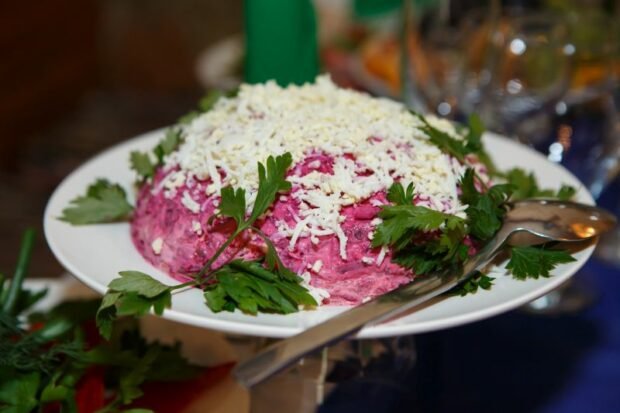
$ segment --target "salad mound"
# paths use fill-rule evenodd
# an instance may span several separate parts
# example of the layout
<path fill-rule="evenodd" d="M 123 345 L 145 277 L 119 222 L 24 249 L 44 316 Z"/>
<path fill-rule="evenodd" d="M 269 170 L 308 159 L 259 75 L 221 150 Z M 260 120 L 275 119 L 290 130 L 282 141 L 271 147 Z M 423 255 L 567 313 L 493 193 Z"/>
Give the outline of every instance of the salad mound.
<path fill-rule="evenodd" d="M 468 205 L 461 201 L 460 182 L 468 168 L 476 172 L 476 186 L 486 186 L 489 181 L 486 169 L 475 155 L 460 156 L 436 144 L 443 138 L 464 144 L 467 129 L 458 130 L 449 122 L 430 117 L 424 118 L 410 112 L 401 104 L 336 87 L 327 77 L 319 77 L 314 84 L 282 88 L 273 83 L 242 86 L 237 96 L 220 98 L 209 111 L 200 115 L 178 130 L 181 141 L 178 148 L 165 156 L 162 164 L 140 188 L 131 222 L 131 234 L 137 249 L 150 262 L 183 282 L 195 276 L 227 241 L 236 229 L 235 220 L 219 213 L 222 189 L 231 186 L 244 188 L 245 206 L 248 213 L 256 200 L 261 178 L 255 166 L 269 156 L 290 153 L 293 163 L 286 173 L 286 179 L 291 185 L 290 191 L 278 193 L 271 207 L 253 224 L 260 232 L 244 232 L 234 239 L 211 265 L 216 269 L 236 258 L 249 261 L 264 259 L 267 249 L 264 236 L 268 237 L 284 265 L 303 278 L 302 283 L 319 304 L 354 305 L 389 291 L 419 275 L 414 265 L 401 265 L 393 260 L 395 248 L 388 243 L 372 242 L 378 228 L 383 222 L 380 213 L 383 207 L 395 204 L 388 193 L 396 183 L 411 184 L 415 191 L 406 202 L 459 219 L 465 219 Z M 438 239 L 438 230 L 423 228 L 416 237 L 418 246 Z M 464 237 L 465 249 L 473 251 L 469 238 Z"/>

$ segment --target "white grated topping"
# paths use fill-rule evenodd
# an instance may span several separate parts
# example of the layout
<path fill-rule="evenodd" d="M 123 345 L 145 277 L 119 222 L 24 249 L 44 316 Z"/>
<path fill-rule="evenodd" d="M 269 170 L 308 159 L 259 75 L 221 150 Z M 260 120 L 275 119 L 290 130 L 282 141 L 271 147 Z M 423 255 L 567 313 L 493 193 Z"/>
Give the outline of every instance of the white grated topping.
<path fill-rule="evenodd" d="M 323 288 L 314 287 L 310 285 L 311 275 L 309 272 L 305 271 L 299 275 L 303 278 L 302 279 L 301 285 L 307 289 L 309 294 L 314 298 L 317 303 L 321 304 L 324 300 L 329 298 L 330 296 L 329 292 Z"/>
<path fill-rule="evenodd" d="M 203 231 L 200 222 L 193 220 L 192 223 L 192 230 L 198 235 L 202 235 Z"/>
<path fill-rule="evenodd" d="M 388 188 L 396 179 L 406 183 L 413 182 L 417 194 L 422 194 L 429 200 L 422 205 L 445 212 L 462 214 L 463 209 L 456 192 L 456 183 L 463 171 L 460 165 L 428 141 L 428 137 L 419 128 L 422 122 L 401 104 L 387 99 L 374 98 L 360 92 L 337 88 L 327 76 L 321 76 L 312 84 L 283 88 L 274 83 L 241 86 L 237 97 L 220 99 L 211 111 L 198 117 L 184 129 L 185 140 L 177 152 L 167 157 L 167 167 L 179 167 L 187 178 L 210 179 L 206 195 L 218 192 L 224 185 L 234 185 L 245 189 L 248 209 L 252 207 L 258 186 L 256 162 L 263 162 L 270 156 L 291 152 L 294 165 L 312 154 L 324 154 L 333 159 L 333 175 L 314 170 L 304 176 L 288 176 L 294 190 L 288 195 L 299 202 L 299 212 L 294 229 L 283 223 L 277 229 L 290 239 L 289 248 L 294 249 L 298 238 L 309 237 L 313 243 L 325 235 L 337 235 L 340 245 L 339 255 L 346 260 L 347 237 L 341 227 L 345 217 L 341 215 L 342 208 L 354 204 Z M 450 122 L 430 117 L 428 122 L 456 138 L 462 138 Z M 196 213 L 201 207 L 185 192 L 181 200 L 187 208 Z M 322 163 L 315 159 L 307 166 L 318 169 Z M 371 200 L 372 205 L 381 205 L 381 201 Z"/>
<path fill-rule="evenodd" d="M 382 263 L 388 250 L 388 247 L 384 245 L 385 246 L 382 246 L 378 255 L 376 259 L 376 265 L 380 266 Z"/>
<path fill-rule="evenodd" d="M 200 210 L 200 204 L 193 199 L 190 195 L 188 191 L 184 191 L 181 201 L 184 206 L 192 212 L 196 214 L 201 211 Z"/>
<path fill-rule="evenodd" d="M 161 237 L 158 237 L 151 243 L 151 247 L 153 251 L 156 255 L 160 255 L 163 247 L 163 240 Z"/>

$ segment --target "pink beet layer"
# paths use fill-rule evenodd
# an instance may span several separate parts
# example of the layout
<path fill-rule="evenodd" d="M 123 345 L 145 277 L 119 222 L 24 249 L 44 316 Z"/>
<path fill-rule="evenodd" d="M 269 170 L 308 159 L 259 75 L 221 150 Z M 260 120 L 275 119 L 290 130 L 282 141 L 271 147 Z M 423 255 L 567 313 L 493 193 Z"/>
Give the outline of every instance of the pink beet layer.
<path fill-rule="evenodd" d="M 292 193 L 278 197 L 269 214 L 257 224 L 263 232 L 269 236 L 284 264 L 297 273 L 308 271 L 311 275 L 310 285 L 329 291 L 330 297 L 323 304 L 344 305 L 357 305 L 365 299 L 385 293 L 410 280 L 412 276 L 411 272 L 391 262 L 389 251 L 381 262 L 377 264 L 380 249 L 371 247 L 369 235 L 374 229 L 371 223 L 380 209 L 372 204 L 387 203 L 384 192 L 375 193 L 370 199 L 342 209 L 341 214 L 345 218 L 341 226 L 348 239 L 346 246 L 346 260 L 340 256 L 338 238 L 334 235 L 318 237 L 319 243 L 312 243 L 309 237 L 300 237 L 293 248 L 289 249 L 290 239 L 278 232 L 277 221 L 284 221 L 291 228 L 295 226 L 295 218 L 299 211 L 299 205 L 293 194 L 297 188 L 293 187 Z M 131 225 L 131 234 L 136 248 L 148 261 L 180 281 L 189 274 L 197 272 L 223 243 L 234 228 L 233 220 L 219 218 L 209 223 L 219 200 L 219 194 L 207 196 L 205 190 L 208 182 L 195 181 L 177 188 L 175 196 L 166 197 L 163 190 L 154 190 L 172 170 L 165 172 L 160 170 L 151 184 L 146 184 L 139 191 L 137 204 Z M 264 244 L 260 238 L 251 234 L 246 234 L 234 242 L 216 262 L 215 266 L 221 265 L 233 257 L 253 259 L 263 256 Z M 332 173 L 333 158 L 315 152 L 292 168 L 289 174 L 302 176 L 313 170 L 328 174 Z M 200 211 L 195 213 L 186 208 L 180 200 L 186 190 L 200 206 Z M 156 252 L 152 245 L 160 237 L 163 242 L 161 250 Z M 322 264 L 318 272 L 315 263 L 320 260 Z M 201 229 L 196 231 L 194 222 L 200 223 Z"/>

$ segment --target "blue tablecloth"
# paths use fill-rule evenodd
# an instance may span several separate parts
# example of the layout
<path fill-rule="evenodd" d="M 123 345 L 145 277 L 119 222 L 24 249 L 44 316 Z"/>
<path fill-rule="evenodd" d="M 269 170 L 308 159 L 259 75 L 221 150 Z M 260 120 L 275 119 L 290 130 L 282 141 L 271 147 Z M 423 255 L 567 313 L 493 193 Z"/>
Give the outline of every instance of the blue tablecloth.
<path fill-rule="evenodd" d="M 534 316 L 515 311 L 470 325 L 416 336 L 417 361 L 412 368 L 402 368 L 395 359 L 365 377 L 341 383 L 328 398 L 319 413 L 344 412 L 489 412 L 521 413 L 526 412 L 565 413 L 580 412 L 617 413 L 620 409 L 620 270 L 593 259 L 584 268 L 579 276 L 587 279 L 601 294 L 593 307 L 577 315 L 556 317 Z"/>

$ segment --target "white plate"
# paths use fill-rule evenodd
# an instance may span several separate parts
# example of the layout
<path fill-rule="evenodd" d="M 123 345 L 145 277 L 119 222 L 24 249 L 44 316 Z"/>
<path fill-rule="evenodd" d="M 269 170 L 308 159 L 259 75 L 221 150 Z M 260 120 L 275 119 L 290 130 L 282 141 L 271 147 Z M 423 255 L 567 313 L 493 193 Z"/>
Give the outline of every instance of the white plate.
<path fill-rule="evenodd" d="M 47 206 L 44 217 L 45 236 L 54 254 L 67 269 L 90 287 L 101 293 L 105 292 L 107 284 L 122 270 L 139 270 L 150 274 L 161 281 L 174 285 L 174 280 L 145 261 L 132 244 L 128 223 L 108 224 L 74 227 L 57 219 L 70 200 L 84 192 L 87 186 L 101 176 L 126 187 L 133 198 L 132 183 L 135 177 L 128 164 L 130 150 L 150 150 L 162 136 L 163 130 L 157 130 L 132 139 L 111 148 L 87 162 L 67 177 L 54 192 Z M 593 246 L 578 252 L 576 262 L 559 266 L 550 278 L 517 282 L 501 270 L 497 270 L 495 284 L 490 291 L 480 291 L 474 295 L 441 299 L 429 306 L 387 323 L 366 327 L 357 334 L 358 338 L 368 338 L 420 333 L 454 326 L 486 318 L 512 309 L 537 298 L 563 283 L 582 266 L 593 251 Z M 202 294 L 197 289 L 174 294 L 172 308 L 164 313 L 164 317 L 181 322 L 212 329 L 241 334 L 272 337 L 288 337 L 343 311 L 345 307 L 321 307 L 316 310 L 287 315 L 262 314 L 251 316 L 238 312 L 233 313 L 223 312 L 214 314 L 204 304 Z M 487 148 L 498 165 L 505 169 L 516 166 L 534 171 L 542 187 L 556 188 L 565 182 L 578 188 L 578 201 L 593 204 L 592 198 L 577 179 L 562 167 L 547 161 L 541 154 L 505 138 L 489 134 L 484 137 Z"/>

